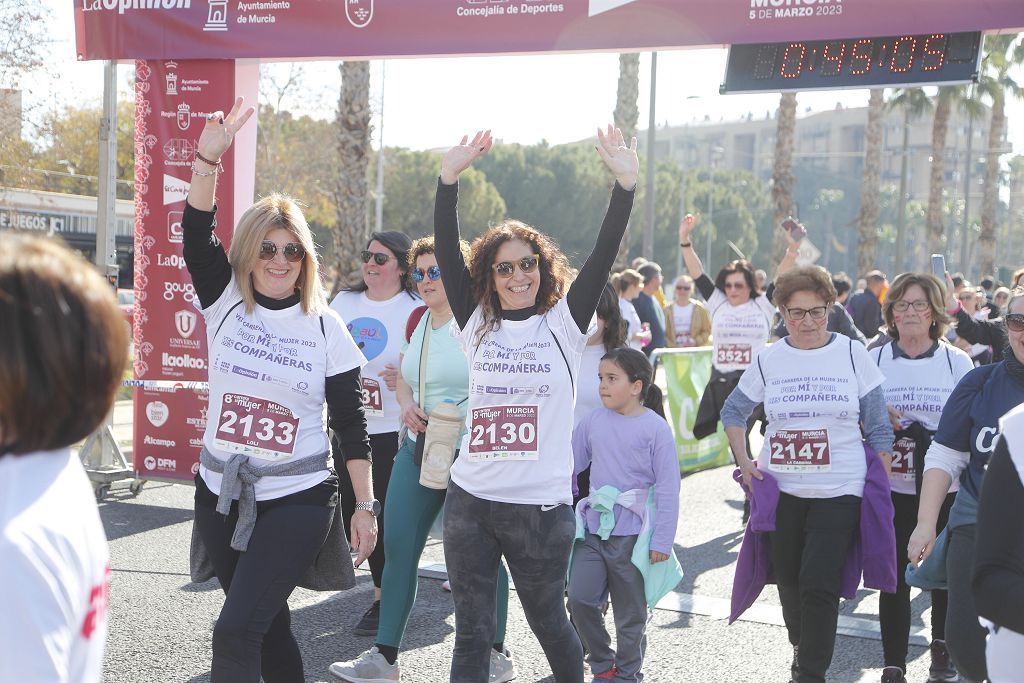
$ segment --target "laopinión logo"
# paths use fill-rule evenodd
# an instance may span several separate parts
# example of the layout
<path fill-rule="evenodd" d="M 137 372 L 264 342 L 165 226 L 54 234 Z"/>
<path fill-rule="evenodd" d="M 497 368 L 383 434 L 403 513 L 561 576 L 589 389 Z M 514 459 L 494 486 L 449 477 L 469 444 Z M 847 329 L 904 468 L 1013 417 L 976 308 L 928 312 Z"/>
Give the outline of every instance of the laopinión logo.
<path fill-rule="evenodd" d="M 155 10 L 188 9 L 191 5 L 191 0 L 82 0 L 83 11 L 112 11 L 116 10 L 120 15 L 130 10 Z"/>

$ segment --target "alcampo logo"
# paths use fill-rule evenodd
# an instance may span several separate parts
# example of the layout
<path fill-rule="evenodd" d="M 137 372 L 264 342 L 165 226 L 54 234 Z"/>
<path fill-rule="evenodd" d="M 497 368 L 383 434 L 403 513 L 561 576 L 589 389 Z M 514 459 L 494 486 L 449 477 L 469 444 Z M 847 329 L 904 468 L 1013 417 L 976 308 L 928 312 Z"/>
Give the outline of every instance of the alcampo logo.
<path fill-rule="evenodd" d="M 190 7 L 191 0 L 82 0 L 83 11 L 100 11 L 105 10 L 110 11 L 117 10 L 118 14 L 124 14 L 127 10 L 150 9 L 186 9 Z"/>
<path fill-rule="evenodd" d="M 144 438 L 144 444 L 154 446 L 160 446 L 168 448 L 172 448 L 176 447 L 176 442 L 173 440 L 165 439 L 161 439 L 146 435 Z"/>
<path fill-rule="evenodd" d="M 198 369 L 207 369 L 207 363 L 205 359 L 200 357 L 196 357 L 189 354 L 178 355 L 174 355 L 164 352 L 162 355 L 162 364 L 166 367 Z"/>

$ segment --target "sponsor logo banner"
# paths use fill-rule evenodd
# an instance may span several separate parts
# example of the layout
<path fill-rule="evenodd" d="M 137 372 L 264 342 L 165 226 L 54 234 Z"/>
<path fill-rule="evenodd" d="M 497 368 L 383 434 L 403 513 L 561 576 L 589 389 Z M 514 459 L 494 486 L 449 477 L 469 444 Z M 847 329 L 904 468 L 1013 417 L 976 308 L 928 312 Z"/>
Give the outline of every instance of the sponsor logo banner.
<path fill-rule="evenodd" d="M 623 51 L 816 39 L 821 40 L 924 33 L 1024 28 L 1020 0 L 914 0 L 700 0 L 318 0 L 77 0 L 76 5 L 77 49 L 80 59 L 118 59 L 359 58 L 471 54 L 510 54 L 604 50 Z M 196 77 L 185 73 L 185 64 L 179 61 L 170 80 L 164 74 L 152 85 L 162 93 L 186 93 Z M 163 107 L 182 132 L 196 127 L 195 112 L 207 111 L 193 103 L 188 113 L 180 114 L 175 107 Z"/>
<path fill-rule="evenodd" d="M 203 113 L 225 108 L 232 101 L 235 89 L 235 64 L 229 61 L 198 61 L 178 59 L 167 61 L 136 62 L 135 239 L 136 306 L 141 310 L 141 323 L 135 327 L 135 379 L 180 382 L 180 386 L 162 392 L 143 388 L 136 389 L 135 403 L 134 466 L 141 476 L 190 481 L 197 460 L 205 427 L 206 392 L 187 388 L 190 382 L 207 382 L 208 357 L 205 322 L 196 307 L 197 295 L 182 256 L 183 231 L 181 225 L 190 178 L 190 165 L 196 152 L 195 143 L 204 124 Z M 135 17 L 152 14 L 166 18 L 198 8 L 205 12 L 208 3 L 198 0 L 84 0 L 81 11 L 88 17 Z M 232 188 L 235 181 L 232 153 L 224 157 L 224 172 L 218 177 L 220 188 Z M 218 207 L 218 221 L 223 227 L 234 224 L 232 201 L 222 201 Z M 217 233 L 228 248 L 231 232 L 222 228 Z"/>

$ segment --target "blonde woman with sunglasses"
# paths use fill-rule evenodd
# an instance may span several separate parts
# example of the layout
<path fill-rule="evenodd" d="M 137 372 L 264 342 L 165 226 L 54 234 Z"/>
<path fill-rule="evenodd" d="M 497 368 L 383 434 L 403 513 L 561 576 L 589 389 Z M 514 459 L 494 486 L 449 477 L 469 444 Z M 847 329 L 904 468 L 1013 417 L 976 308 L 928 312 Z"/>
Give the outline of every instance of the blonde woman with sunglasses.
<path fill-rule="evenodd" d="M 450 678 L 453 683 L 486 683 L 495 627 L 494 600 L 500 560 L 504 556 L 528 620 L 542 646 L 557 683 L 579 683 L 583 678 L 583 648 L 567 617 L 563 597 L 570 549 L 575 535 L 575 517 L 571 506 L 573 461 L 571 442 L 575 393 L 582 354 L 592 330 L 592 320 L 631 211 L 638 171 L 635 137 L 628 146 L 619 129 L 598 130 L 598 153 L 616 180 L 609 206 L 593 251 L 570 288 L 568 261 L 552 240 L 534 228 L 513 219 L 491 228 L 475 241 L 468 266 L 459 249 L 458 175 L 492 147 L 490 132 L 479 132 L 448 151 L 442 161 L 434 214 L 436 252 L 461 344 L 469 361 L 469 402 L 466 437 L 452 471 L 444 512 L 445 554 L 455 603 L 456 639 Z"/>
<path fill-rule="evenodd" d="M 396 394 L 398 370 L 405 326 L 411 312 L 422 303 L 414 293 L 407 256 L 412 240 L 400 231 L 382 231 L 373 233 L 359 256 L 362 266 L 358 282 L 338 293 L 330 305 L 348 324 L 349 330 L 367 361 L 361 375 L 363 406 L 370 438 L 374 497 L 384 506 L 394 460 L 399 447 L 398 434 L 401 423 L 401 409 Z M 374 637 L 378 629 L 382 580 L 386 559 L 384 544 L 379 542 L 368 560 L 374 586 L 374 600 L 353 628 L 353 634 Z M 356 498 L 350 481 L 343 472 L 339 475 L 343 519 L 348 522 L 355 510 Z M 383 537 L 383 517 L 378 517 L 378 534 Z M 340 453 L 348 456 L 342 446 Z"/>
<path fill-rule="evenodd" d="M 200 136 L 183 220 L 183 253 L 206 323 L 209 354 L 209 410 L 196 484 L 192 557 L 193 581 L 216 577 L 227 596 L 213 631 L 212 683 L 278 683 L 304 680 L 302 658 L 291 628 L 287 599 L 298 584 L 332 591 L 354 586 L 354 574 L 337 509 L 338 485 L 322 408 L 327 404 L 331 424 L 346 452 L 346 467 L 362 507 L 352 518 L 350 538 L 360 565 L 373 551 L 377 532 L 369 462 L 370 452 L 358 378 L 364 361 L 342 318 L 328 307 L 311 232 L 297 204 L 277 194 L 262 198 L 240 217 L 227 253 L 215 232 L 215 190 L 220 164 L 235 135 L 255 110 L 238 97 L 228 115 L 217 112 L 208 119 Z"/>

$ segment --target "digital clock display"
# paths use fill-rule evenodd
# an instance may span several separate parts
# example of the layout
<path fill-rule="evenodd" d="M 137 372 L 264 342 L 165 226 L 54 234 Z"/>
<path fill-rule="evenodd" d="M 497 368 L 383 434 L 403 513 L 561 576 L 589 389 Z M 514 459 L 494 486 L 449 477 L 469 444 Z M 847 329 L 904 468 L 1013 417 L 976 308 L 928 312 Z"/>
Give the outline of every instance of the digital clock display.
<path fill-rule="evenodd" d="M 977 78 L 980 58 L 981 32 L 963 32 L 831 40 L 734 45 L 730 47 L 725 82 L 720 89 L 722 93 L 882 87 L 969 82 Z"/>

